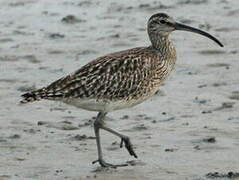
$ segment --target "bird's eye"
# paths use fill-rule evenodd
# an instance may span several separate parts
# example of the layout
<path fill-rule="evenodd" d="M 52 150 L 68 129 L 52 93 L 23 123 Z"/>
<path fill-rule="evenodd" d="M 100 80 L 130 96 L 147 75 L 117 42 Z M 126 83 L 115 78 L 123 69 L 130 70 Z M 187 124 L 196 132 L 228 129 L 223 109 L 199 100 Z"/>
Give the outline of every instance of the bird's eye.
<path fill-rule="evenodd" d="M 167 22 L 164 20 L 160 20 L 161 25 L 162 24 L 165 24 Z"/>

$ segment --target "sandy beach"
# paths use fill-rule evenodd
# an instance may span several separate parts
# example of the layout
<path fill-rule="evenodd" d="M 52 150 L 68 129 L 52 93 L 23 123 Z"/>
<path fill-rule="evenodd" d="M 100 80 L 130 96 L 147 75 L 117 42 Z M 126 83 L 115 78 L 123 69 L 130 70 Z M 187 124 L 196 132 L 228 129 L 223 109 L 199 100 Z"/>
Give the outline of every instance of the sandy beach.
<path fill-rule="evenodd" d="M 75 0 L 0 0 L 0 9 L 0 108 L 0 180 L 154 180 L 182 180 L 239 179 L 239 29 L 239 1 L 227 0 L 160 0 L 137 1 Z M 150 45 L 146 29 L 147 21 L 151 15 L 159 12 L 165 12 L 180 22 L 206 31 L 218 38 L 226 46 L 222 48 L 207 38 L 188 32 L 173 32 L 170 37 L 174 42 L 177 49 L 177 64 L 174 71 L 161 87 L 157 94 L 145 102 L 132 108 L 113 112 L 108 114 L 106 122 L 110 127 L 130 136 L 139 158 L 135 159 L 129 156 L 127 150 L 119 147 L 120 139 L 102 131 L 102 144 L 106 160 L 113 163 L 121 163 L 129 161 L 131 165 L 126 167 L 114 169 L 101 169 L 98 164 L 92 165 L 91 161 L 97 160 L 97 152 L 92 123 L 97 113 L 83 110 L 59 102 L 43 101 L 19 106 L 20 96 L 24 92 L 40 88 L 74 71 L 97 57 L 110 53 L 131 48 Z"/>

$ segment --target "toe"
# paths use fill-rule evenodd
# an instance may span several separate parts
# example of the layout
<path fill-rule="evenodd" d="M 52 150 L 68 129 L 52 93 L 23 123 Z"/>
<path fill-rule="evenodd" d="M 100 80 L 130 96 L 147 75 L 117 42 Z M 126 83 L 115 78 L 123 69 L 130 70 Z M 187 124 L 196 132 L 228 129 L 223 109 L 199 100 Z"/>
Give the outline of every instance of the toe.
<path fill-rule="evenodd" d="M 101 166 L 101 167 L 108 168 L 114 168 L 128 166 L 128 164 L 126 163 L 122 164 L 118 164 L 116 165 L 105 162 L 103 159 L 100 159 L 92 162 L 94 165 L 97 161 Z"/>

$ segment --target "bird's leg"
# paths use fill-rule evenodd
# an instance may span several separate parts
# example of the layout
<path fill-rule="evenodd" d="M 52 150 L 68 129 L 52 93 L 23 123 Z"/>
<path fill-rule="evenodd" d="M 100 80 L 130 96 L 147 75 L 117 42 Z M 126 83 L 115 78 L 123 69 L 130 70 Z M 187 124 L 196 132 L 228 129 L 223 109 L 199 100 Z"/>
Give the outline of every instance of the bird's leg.
<path fill-rule="evenodd" d="M 137 158 L 137 156 L 133 149 L 133 146 L 131 142 L 129 137 L 119 133 L 118 132 L 107 127 L 103 125 L 102 126 L 101 128 L 121 138 L 121 141 L 120 145 L 121 149 L 123 147 L 123 143 L 124 143 L 126 148 L 131 156 L 135 156 L 133 157 Z"/>
<path fill-rule="evenodd" d="M 103 120 L 107 113 L 105 113 L 99 112 L 96 119 L 94 123 L 94 128 L 96 139 L 98 154 L 98 160 L 92 162 L 93 164 L 97 162 L 99 162 L 99 164 L 103 167 L 110 167 L 114 168 L 119 167 L 126 166 L 129 164 L 125 164 L 115 165 L 111 164 L 104 161 L 102 151 L 100 140 L 100 136 L 99 131 L 101 127 L 102 129 L 103 125 Z"/>
<path fill-rule="evenodd" d="M 106 163 L 101 164 L 102 161 L 103 163 L 103 157 L 101 145 L 100 141 L 100 137 L 99 130 L 101 125 L 99 125 L 103 122 L 101 122 L 105 115 L 103 113 L 99 112 L 96 119 L 94 123 L 94 128 L 96 139 L 97 148 L 98 154 L 98 160 L 92 162 L 93 164 L 97 162 L 99 162 L 101 165 L 102 166 Z"/>

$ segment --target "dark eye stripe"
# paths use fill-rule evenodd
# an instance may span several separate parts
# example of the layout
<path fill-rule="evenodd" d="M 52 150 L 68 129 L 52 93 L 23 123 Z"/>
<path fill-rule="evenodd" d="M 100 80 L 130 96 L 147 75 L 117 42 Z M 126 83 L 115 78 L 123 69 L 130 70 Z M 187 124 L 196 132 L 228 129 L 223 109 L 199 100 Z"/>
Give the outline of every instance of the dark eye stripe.
<path fill-rule="evenodd" d="M 156 20 L 151 23 L 155 24 L 160 24 L 160 22 Z"/>
<path fill-rule="evenodd" d="M 160 24 L 158 25 L 164 24 L 168 24 L 166 25 L 172 26 L 172 23 L 165 20 L 155 20 L 151 23 L 156 24 Z"/>

